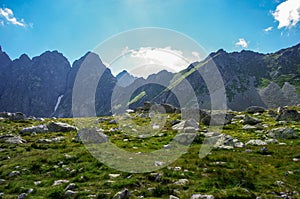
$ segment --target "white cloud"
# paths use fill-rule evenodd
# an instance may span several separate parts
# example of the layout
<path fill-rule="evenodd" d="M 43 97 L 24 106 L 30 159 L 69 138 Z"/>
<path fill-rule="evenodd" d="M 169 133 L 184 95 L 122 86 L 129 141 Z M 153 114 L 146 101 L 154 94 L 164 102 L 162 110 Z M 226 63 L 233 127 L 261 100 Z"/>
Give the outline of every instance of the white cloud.
<path fill-rule="evenodd" d="M 127 71 L 135 76 L 142 77 L 146 77 L 151 74 L 156 73 L 162 70 L 166 70 L 172 72 L 178 72 L 184 69 L 191 63 L 201 60 L 201 55 L 197 52 L 191 52 L 186 56 L 183 51 L 173 49 L 169 46 L 161 48 L 155 47 L 156 48 L 151 47 L 139 47 L 141 48 L 130 50 L 127 46 L 122 50 L 120 59 L 116 60 L 113 65 L 119 68 L 121 65 L 122 69 L 126 68 Z"/>
<path fill-rule="evenodd" d="M 300 1 L 298 0 L 286 0 L 277 6 L 276 9 L 272 14 L 275 20 L 279 22 L 278 29 L 285 28 L 283 27 L 290 28 L 296 25 L 300 20 Z"/>
<path fill-rule="evenodd" d="M 0 17 L 4 18 L 5 19 L 7 23 L 15 25 L 24 27 L 26 26 L 23 19 L 19 20 L 16 19 L 12 10 L 8 8 L 0 8 Z M 3 20 L 1 24 L 3 24 L 4 26 L 4 24 Z"/>
<path fill-rule="evenodd" d="M 267 32 L 271 31 L 273 28 L 272 26 L 265 28 L 264 31 Z"/>
<path fill-rule="evenodd" d="M 241 46 L 243 48 L 247 48 L 248 47 L 248 43 L 245 39 L 241 38 L 238 40 L 239 41 L 234 44 L 237 46 Z"/>

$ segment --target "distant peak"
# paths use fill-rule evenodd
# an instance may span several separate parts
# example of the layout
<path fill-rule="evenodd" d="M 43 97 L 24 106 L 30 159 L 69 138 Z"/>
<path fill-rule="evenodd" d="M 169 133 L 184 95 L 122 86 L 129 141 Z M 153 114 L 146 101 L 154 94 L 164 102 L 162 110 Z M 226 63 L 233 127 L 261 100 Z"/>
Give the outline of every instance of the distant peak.
<path fill-rule="evenodd" d="M 24 53 L 25 54 L 23 54 L 18 58 L 21 60 L 30 60 L 29 56 L 28 55 Z"/>

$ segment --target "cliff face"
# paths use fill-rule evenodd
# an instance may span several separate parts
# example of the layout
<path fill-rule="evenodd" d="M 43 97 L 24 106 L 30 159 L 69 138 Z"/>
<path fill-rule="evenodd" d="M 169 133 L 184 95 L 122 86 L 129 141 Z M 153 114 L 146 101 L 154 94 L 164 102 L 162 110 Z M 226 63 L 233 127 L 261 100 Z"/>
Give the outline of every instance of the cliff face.
<path fill-rule="evenodd" d="M 257 105 L 267 107 L 275 107 L 300 103 L 298 95 L 300 88 L 300 44 L 295 46 L 269 54 L 262 54 L 250 51 L 228 53 L 223 50 L 211 53 L 209 57 L 200 62 L 193 63 L 184 70 L 176 74 L 164 71 L 151 75 L 146 79 L 133 77 L 125 71 L 114 77 L 109 69 L 105 67 L 98 55 L 92 53 L 88 53 L 73 63 L 71 67 L 67 59 L 60 53 L 56 51 L 48 51 L 32 59 L 25 54 L 12 61 L 0 46 L 0 111 L 23 112 L 28 115 L 43 117 L 55 116 L 60 117 L 72 117 L 72 95 L 75 79 L 82 64 L 87 64 L 97 70 L 102 75 L 97 84 L 94 96 L 95 107 L 97 115 L 109 115 L 116 99 L 123 99 L 129 92 L 130 108 L 135 108 L 141 105 L 145 101 L 152 101 L 160 103 L 169 103 L 179 107 L 183 101 L 188 105 L 198 104 L 200 108 L 211 108 L 211 96 L 217 96 L 220 91 L 217 87 L 212 90 L 207 87 L 208 81 L 215 82 L 216 73 L 211 69 L 213 65 L 219 72 L 223 80 L 226 96 L 226 101 L 229 108 L 235 110 L 243 110 L 252 105 Z M 192 98 L 192 93 L 188 92 L 188 85 L 192 88 L 196 98 Z M 112 99 L 112 91 L 117 91 Z M 94 75 L 89 74 L 86 78 L 90 78 Z M 86 96 L 83 88 L 82 97 Z"/>
<path fill-rule="evenodd" d="M 3 65 L 1 65 L 1 76 L 2 74 L 1 83 L 2 89 L 0 101 L 0 110 L 13 112 L 20 111 L 29 115 L 33 115 L 43 117 L 50 116 L 54 110 L 58 97 L 64 93 L 66 88 L 66 81 L 67 75 L 70 69 L 70 65 L 67 59 L 62 54 L 55 51 L 51 52 L 47 51 L 41 55 L 32 59 L 32 61 L 25 53 L 17 59 L 7 64 L 2 71 Z"/>

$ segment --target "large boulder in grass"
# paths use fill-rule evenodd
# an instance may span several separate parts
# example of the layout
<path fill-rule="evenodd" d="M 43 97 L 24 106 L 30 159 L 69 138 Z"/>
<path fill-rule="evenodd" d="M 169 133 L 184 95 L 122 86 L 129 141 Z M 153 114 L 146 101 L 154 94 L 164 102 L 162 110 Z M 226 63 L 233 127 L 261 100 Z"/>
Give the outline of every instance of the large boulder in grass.
<path fill-rule="evenodd" d="M 273 129 L 268 132 L 268 136 L 276 139 L 291 139 L 298 138 L 299 136 L 295 131 L 295 130 L 291 128 L 280 127 L 278 128 Z"/>
<path fill-rule="evenodd" d="M 0 117 L 9 119 L 10 120 L 24 120 L 26 119 L 26 115 L 20 112 L 13 113 L 7 112 L 1 112 L 0 115 Z"/>
<path fill-rule="evenodd" d="M 251 106 L 247 108 L 246 111 L 246 112 L 250 114 L 257 113 L 261 113 L 265 112 L 265 108 L 258 106 Z"/>
<path fill-rule="evenodd" d="M 261 120 L 254 118 L 251 117 L 247 115 L 245 115 L 244 122 L 244 124 L 255 125 L 262 122 L 261 121 Z"/>
<path fill-rule="evenodd" d="M 19 136 L 16 136 L 11 134 L 8 134 L 0 136 L 0 140 L 1 140 L 7 143 L 14 144 L 22 144 L 27 142 L 27 141 L 23 139 Z"/>
<path fill-rule="evenodd" d="M 64 132 L 77 131 L 77 128 L 73 126 L 66 123 L 56 122 L 52 122 L 48 124 L 47 127 L 50 132 Z"/>
<path fill-rule="evenodd" d="M 277 121 L 300 121 L 300 114 L 297 110 L 293 110 L 281 109 L 278 116 L 274 119 Z"/>
<path fill-rule="evenodd" d="M 44 124 L 42 125 L 34 126 L 25 128 L 24 127 L 21 131 L 22 134 L 29 133 L 44 133 L 49 131 L 48 127 Z"/>

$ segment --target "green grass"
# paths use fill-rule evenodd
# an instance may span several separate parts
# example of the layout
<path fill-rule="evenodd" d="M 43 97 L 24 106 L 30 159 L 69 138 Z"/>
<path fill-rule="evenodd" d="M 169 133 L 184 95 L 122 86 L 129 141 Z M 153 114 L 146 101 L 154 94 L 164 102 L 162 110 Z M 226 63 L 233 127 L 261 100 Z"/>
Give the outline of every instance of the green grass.
<path fill-rule="evenodd" d="M 32 188 L 33 192 L 28 194 L 28 198 L 64 198 L 64 190 L 68 183 L 52 187 L 53 181 L 65 179 L 76 184 L 77 198 L 86 198 L 90 195 L 94 195 L 98 198 L 110 198 L 119 191 L 127 187 L 131 193 L 131 198 L 137 198 L 142 195 L 146 198 L 168 198 L 171 194 L 181 198 L 190 198 L 193 193 L 211 194 L 218 198 L 254 198 L 258 196 L 265 198 L 275 198 L 273 193 L 300 191 L 300 177 L 299 162 L 292 161 L 293 158 L 300 158 L 300 139 L 286 140 L 278 140 L 288 145 L 269 144 L 267 148 L 271 156 L 261 155 L 259 146 L 247 146 L 241 149 L 227 150 L 214 149 L 211 153 L 201 160 L 198 155 L 203 137 L 192 143 L 187 152 L 167 167 L 154 171 L 162 175 L 157 182 L 149 173 L 133 174 L 115 170 L 96 160 L 82 144 L 72 141 L 77 132 L 64 133 L 63 132 L 21 136 L 29 142 L 17 145 L 0 142 L 0 179 L 5 179 L 4 183 L 0 184 L 0 192 L 4 192 L 4 198 L 15 198 L 20 194 Z M 146 153 L 160 149 L 174 138 L 176 132 L 171 129 L 170 121 L 181 116 L 171 114 L 160 134 L 148 138 L 142 139 L 126 134 L 120 130 L 113 132 L 108 130 L 118 126 L 114 124 L 109 124 L 108 121 L 94 125 L 102 128 L 116 146 L 133 153 L 141 152 Z M 226 125 L 223 129 L 217 127 L 213 129 L 230 135 L 244 142 L 253 139 L 262 139 L 264 134 L 249 130 L 242 130 L 242 123 Z M 48 118 L 45 122 L 29 121 L 19 122 L 0 120 L 0 134 L 18 134 L 22 128 L 43 123 L 51 122 Z M 278 123 L 271 117 L 264 113 L 255 117 L 262 119 L 264 124 L 268 124 L 265 131 L 278 127 Z M 36 141 L 41 138 L 48 138 L 62 136 L 64 140 L 58 143 L 43 144 Z M 133 120 L 137 125 L 149 125 L 149 118 L 139 118 L 132 114 Z M 299 123 L 293 122 L 284 125 L 295 128 L 299 133 L 300 127 Z M 173 183 L 180 179 L 188 179 L 189 183 L 181 186 Z M 8 174 L 15 170 L 20 171 L 21 175 L 9 178 Z M 57 119 L 60 121 L 74 124 L 73 119 Z M 275 181 L 285 182 L 284 186 L 275 185 Z M 120 174 L 120 177 L 112 178 L 108 174 Z M 173 167 L 181 167 L 180 171 L 175 171 Z M 34 185 L 35 181 L 41 181 L 40 185 Z M 292 195 L 294 199 L 300 195 Z M 206 128 L 201 124 L 200 129 Z M 251 149 L 250 153 L 244 150 Z M 90 121 L 96 118 L 89 118 Z M 129 139 L 125 143 L 124 139 Z"/>

